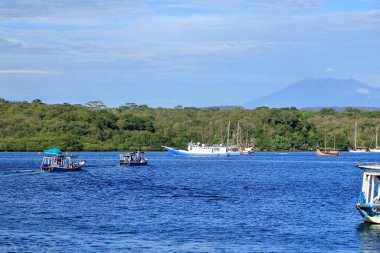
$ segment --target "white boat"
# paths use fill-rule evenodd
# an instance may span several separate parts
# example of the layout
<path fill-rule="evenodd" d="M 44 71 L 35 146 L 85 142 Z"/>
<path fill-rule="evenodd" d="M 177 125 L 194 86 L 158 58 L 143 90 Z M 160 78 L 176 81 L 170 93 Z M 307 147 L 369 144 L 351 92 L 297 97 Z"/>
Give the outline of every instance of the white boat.
<path fill-rule="evenodd" d="M 229 154 L 227 146 L 222 144 L 218 145 L 212 145 L 202 144 L 198 142 L 199 143 L 189 143 L 186 150 L 179 150 L 169 147 L 165 146 L 161 146 L 170 152 L 172 154 L 176 156 L 181 156 L 200 157 L 204 157 L 223 156 L 227 156 L 231 155 Z"/>
<path fill-rule="evenodd" d="M 369 149 L 370 152 L 380 152 L 380 147 L 378 147 L 378 125 L 376 128 L 375 143 L 375 148 L 373 149 Z"/>
<path fill-rule="evenodd" d="M 361 147 L 357 147 L 357 121 L 355 124 L 354 141 L 354 147 L 353 149 L 349 149 L 349 152 L 354 153 L 363 153 L 368 152 L 368 149 L 366 148 Z"/>
<path fill-rule="evenodd" d="M 245 147 L 243 151 L 242 152 L 243 155 L 248 155 L 254 153 L 254 148 L 252 147 Z"/>
<path fill-rule="evenodd" d="M 380 224 L 380 167 L 377 166 L 372 168 L 365 167 L 361 167 L 357 166 L 363 170 L 362 188 L 356 207 L 365 222 L 372 223 Z"/>

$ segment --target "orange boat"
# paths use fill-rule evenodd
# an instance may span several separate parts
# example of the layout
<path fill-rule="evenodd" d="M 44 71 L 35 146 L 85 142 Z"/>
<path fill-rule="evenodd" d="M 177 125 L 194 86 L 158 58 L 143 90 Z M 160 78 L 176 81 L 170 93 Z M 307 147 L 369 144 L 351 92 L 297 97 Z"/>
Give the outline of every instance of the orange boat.
<path fill-rule="evenodd" d="M 334 149 L 330 149 L 326 148 L 326 136 L 325 134 L 325 139 L 324 143 L 325 145 L 324 149 L 317 149 L 316 151 L 316 155 L 319 156 L 339 156 L 340 154 L 340 152 L 336 150 L 335 145 L 335 135 L 334 138 Z"/>
<path fill-rule="evenodd" d="M 316 152 L 317 156 L 339 156 L 340 154 L 340 152 L 336 150 L 326 149 L 322 149 L 324 150 L 317 149 Z"/>

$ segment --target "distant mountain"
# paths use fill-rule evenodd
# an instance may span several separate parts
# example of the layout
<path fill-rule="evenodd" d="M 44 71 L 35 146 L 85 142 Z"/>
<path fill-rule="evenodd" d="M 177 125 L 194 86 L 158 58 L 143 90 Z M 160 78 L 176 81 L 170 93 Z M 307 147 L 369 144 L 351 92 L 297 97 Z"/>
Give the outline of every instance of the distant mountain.
<path fill-rule="evenodd" d="M 277 108 L 294 106 L 298 108 L 313 107 L 380 107 L 380 88 L 376 88 L 364 83 L 351 79 L 318 78 L 308 78 L 290 85 L 270 95 L 258 99 L 252 102 L 245 104 L 244 107 L 249 108 L 254 108 L 264 106 Z"/>
<path fill-rule="evenodd" d="M 327 109 L 325 108 L 331 109 L 337 112 L 343 112 L 348 108 L 346 107 L 306 107 L 304 108 L 300 108 L 301 110 L 308 111 L 316 111 L 314 112 L 321 111 L 323 109 Z M 380 111 L 380 107 L 352 107 L 361 111 Z"/>

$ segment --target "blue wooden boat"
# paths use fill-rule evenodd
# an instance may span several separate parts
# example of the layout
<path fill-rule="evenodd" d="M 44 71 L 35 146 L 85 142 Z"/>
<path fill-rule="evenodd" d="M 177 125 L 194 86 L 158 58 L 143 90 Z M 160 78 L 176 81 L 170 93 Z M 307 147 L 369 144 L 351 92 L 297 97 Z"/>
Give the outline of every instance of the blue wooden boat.
<path fill-rule="evenodd" d="M 52 172 L 66 172 L 77 171 L 82 169 L 86 162 L 87 161 L 74 161 L 74 156 L 66 154 L 67 155 L 63 155 L 61 150 L 58 148 L 53 148 L 51 149 L 46 150 L 42 151 L 48 156 L 43 157 L 43 159 L 40 167 L 41 171 Z"/>
<path fill-rule="evenodd" d="M 120 165 L 135 166 L 143 166 L 148 164 L 148 160 L 149 159 L 145 158 L 145 154 L 143 151 L 137 150 L 137 151 L 129 153 L 124 154 L 120 154 L 119 157 Z"/>
<path fill-rule="evenodd" d="M 378 164 L 358 164 L 357 167 L 363 170 L 362 188 L 356 207 L 365 222 L 372 223 L 380 224 L 380 168 Z"/>

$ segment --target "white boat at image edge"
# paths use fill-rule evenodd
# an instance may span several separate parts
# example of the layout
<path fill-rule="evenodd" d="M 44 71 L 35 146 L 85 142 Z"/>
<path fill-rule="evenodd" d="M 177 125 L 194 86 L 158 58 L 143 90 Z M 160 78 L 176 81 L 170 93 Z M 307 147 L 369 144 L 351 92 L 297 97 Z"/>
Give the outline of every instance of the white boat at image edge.
<path fill-rule="evenodd" d="M 185 156 L 200 157 L 221 156 L 229 156 L 229 150 L 228 146 L 222 144 L 218 145 L 209 145 L 197 143 L 189 143 L 187 149 L 188 150 L 179 150 L 169 147 L 165 146 L 161 146 L 164 148 L 172 154 L 176 156 Z"/>
<path fill-rule="evenodd" d="M 365 222 L 372 223 L 380 224 L 380 165 L 377 163 L 368 163 L 364 164 L 358 164 L 357 167 L 363 170 L 362 187 L 361 191 L 356 207 Z"/>

